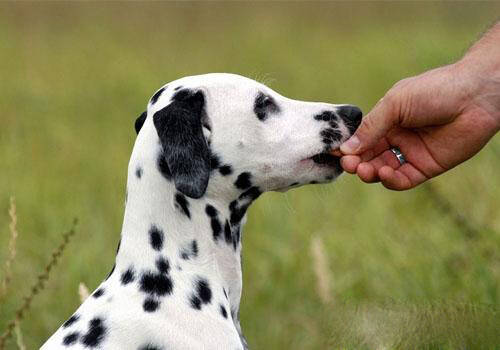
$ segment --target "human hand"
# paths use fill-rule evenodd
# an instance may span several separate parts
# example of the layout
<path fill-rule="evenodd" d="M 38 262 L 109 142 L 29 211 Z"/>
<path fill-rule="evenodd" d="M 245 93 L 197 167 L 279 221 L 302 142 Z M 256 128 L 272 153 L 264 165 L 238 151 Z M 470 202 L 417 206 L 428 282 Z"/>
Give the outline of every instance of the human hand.
<path fill-rule="evenodd" d="M 366 183 L 381 182 L 385 187 L 395 190 L 407 190 L 458 165 L 476 154 L 500 128 L 500 79 L 485 76 L 486 72 L 478 72 L 471 68 L 477 66 L 470 63 L 458 63 L 429 71 L 418 76 L 402 80 L 395 85 L 387 93 L 365 117 L 360 126 L 351 139 L 342 145 L 340 151 L 344 154 L 341 159 L 341 165 L 347 173 L 356 174 Z M 389 149 L 394 146 L 399 148 L 408 162 L 402 165 Z"/>

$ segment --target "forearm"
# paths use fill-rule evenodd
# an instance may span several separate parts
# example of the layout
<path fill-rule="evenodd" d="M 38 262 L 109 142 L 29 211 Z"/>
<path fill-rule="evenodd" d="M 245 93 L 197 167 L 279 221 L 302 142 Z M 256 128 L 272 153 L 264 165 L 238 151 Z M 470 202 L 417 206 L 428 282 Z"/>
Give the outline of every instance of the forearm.
<path fill-rule="evenodd" d="M 485 109 L 496 122 L 495 132 L 500 130 L 500 22 L 497 22 L 469 49 L 462 59 L 455 64 L 458 73 L 460 78 L 468 82 L 468 94 L 470 97 L 470 103 L 480 106 Z"/>
<path fill-rule="evenodd" d="M 487 30 L 479 40 L 471 46 L 464 56 L 461 61 L 464 64 L 472 64 L 479 70 L 486 70 L 490 72 L 496 72 L 500 71 L 500 21 L 497 21 L 491 28 Z"/>

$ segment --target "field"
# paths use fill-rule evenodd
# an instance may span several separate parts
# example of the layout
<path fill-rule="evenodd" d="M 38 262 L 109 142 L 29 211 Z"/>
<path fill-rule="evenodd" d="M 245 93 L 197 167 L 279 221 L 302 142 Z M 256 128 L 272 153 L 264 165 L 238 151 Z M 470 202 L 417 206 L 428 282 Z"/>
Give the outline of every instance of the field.
<path fill-rule="evenodd" d="M 457 59 L 500 13 L 500 3 L 306 3 L 34 3 L 0 3 L 0 160 L 0 281 L 5 276 L 4 262 L 9 257 L 9 197 L 16 197 L 19 236 L 12 268 L 13 279 L 4 296 L 0 295 L 0 335 L 15 313 L 76 216 L 79 221 L 76 232 L 43 290 L 39 291 L 19 326 L 27 349 L 37 349 L 79 304 L 78 285 L 83 281 L 92 291 L 112 268 L 122 222 L 127 163 L 135 137 L 133 123 L 154 91 L 166 82 L 182 76 L 211 72 L 233 72 L 261 80 L 282 94 L 296 99 L 358 104 L 366 113 L 396 81 Z M 367 185 L 347 174 L 331 185 L 305 187 L 285 193 L 267 193 L 251 208 L 244 236 L 244 286 L 240 320 L 252 349 L 500 349 L 500 140 L 498 134 L 475 158 L 412 192 L 391 192 L 378 185 Z M 14 339 L 8 340 L 5 349 L 17 349 Z"/>

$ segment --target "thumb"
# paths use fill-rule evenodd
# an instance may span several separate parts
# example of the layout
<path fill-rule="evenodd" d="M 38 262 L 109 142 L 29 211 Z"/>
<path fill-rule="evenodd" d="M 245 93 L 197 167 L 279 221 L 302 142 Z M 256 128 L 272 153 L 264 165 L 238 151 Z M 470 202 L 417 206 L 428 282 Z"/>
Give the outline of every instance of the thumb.
<path fill-rule="evenodd" d="M 400 108 L 395 108 L 396 104 L 393 102 L 393 98 L 383 97 L 375 106 L 362 120 L 361 124 L 353 135 L 339 147 L 343 154 L 360 154 L 376 145 L 380 139 L 382 139 L 399 121 L 399 115 L 397 112 Z"/>

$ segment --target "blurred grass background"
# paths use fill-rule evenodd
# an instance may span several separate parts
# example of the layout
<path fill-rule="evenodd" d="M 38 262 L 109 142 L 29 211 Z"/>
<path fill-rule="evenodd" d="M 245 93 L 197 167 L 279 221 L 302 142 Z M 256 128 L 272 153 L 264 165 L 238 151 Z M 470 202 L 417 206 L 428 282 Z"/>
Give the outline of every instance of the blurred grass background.
<path fill-rule="evenodd" d="M 45 290 L 38 295 L 21 325 L 27 349 L 36 349 L 77 308 L 79 281 L 94 289 L 112 267 L 121 228 L 128 160 L 135 137 L 133 123 L 154 91 L 164 83 L 182 76 L 211 72 L 233 72 L 261 80 L 285 96 L 297 99 L 359 104 L 366 112 L 396 81 L 458 59 L 483 30 L 499 16 L 500 3 L 385 3 L 363 2 L 346 3 L 0 3 L 0 168 L 0 263 L 7 259 L 9 196 L 16 196 L 19 234 L 13 280 L 6 296 L 0 302 L 0 334 L 47 261 L 75 216 L 79 218 L 78 231 L 53 273 Z M 500 277 L 500 140 L 497 136 L 477 157 L 426 185 L 405 193 L 390 192 L 378 185 L 364 185 L 353 176 L 344 176 L 333 185 L 304 187 L 284 194 L 267 193 L 251 208 L 244 238 L 244 287 L 241 311 L 242 326 L 252 349 L 500 349 L 499 285 Z M 313 236 L 318 240 L 325 261 L 319 268 L 311 246 Z M 317 287 L 318 278 L 326 279 L 326 301 Z M 17 348 L 10 341 L 6 349 Z"/>

